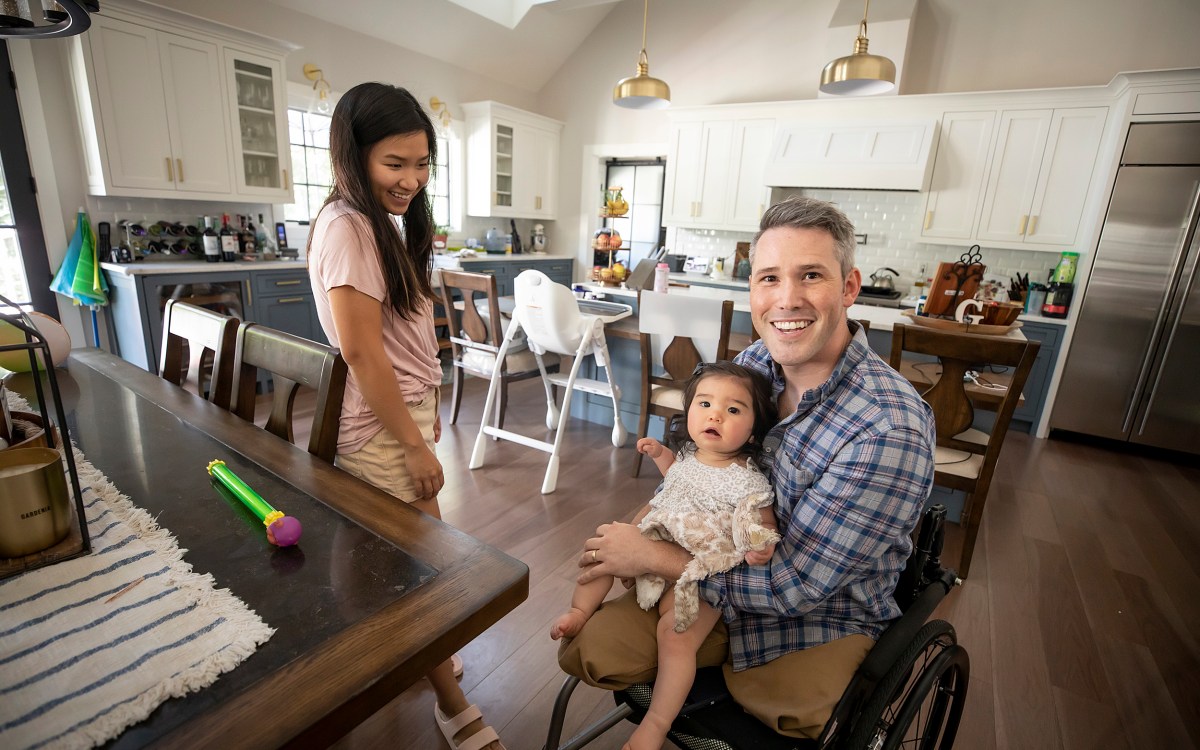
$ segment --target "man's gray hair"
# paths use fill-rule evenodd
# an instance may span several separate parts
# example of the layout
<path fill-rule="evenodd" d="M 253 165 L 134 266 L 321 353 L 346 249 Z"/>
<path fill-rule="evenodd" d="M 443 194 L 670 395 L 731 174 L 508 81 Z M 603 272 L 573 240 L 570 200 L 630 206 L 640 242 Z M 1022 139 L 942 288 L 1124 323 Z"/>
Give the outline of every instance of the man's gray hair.
<path fill-rule="evenodd" d="M 812 228 L 826 230 L 834 240 L 836 257 L 844 280 L 855 266 L 855 254 L 856 242 L 853 225 L 847 216 L 832 203 L 800 195 L 793 195 L 771 206 L 763 215 L 760 221 L 760 228 L 752 240 L 749 256 L 752 267 L 758 242 L 765 232 L 774 228 Z"/>

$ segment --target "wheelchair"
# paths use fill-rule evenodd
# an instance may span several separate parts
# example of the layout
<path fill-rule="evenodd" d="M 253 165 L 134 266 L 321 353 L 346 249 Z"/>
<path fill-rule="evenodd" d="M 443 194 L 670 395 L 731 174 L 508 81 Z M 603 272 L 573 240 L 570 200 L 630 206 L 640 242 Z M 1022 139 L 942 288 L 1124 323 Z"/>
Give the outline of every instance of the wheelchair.
<path fill-rule="evenodd" d="M 952 587 L 962 582 L 954 571 L 941 567 L 940 556 L 944 537 L 945 507 L 938 503 L 925 511 L 916 540 L 894 594 L 903 614 L 888 625 L 852 678 L 817 740 L 780 736 L 737 705 L 726 690 L 720 666 L 699 669 L 691 691 L 668 736 L 678 746 L 687 750 L 888 750 L 910 748 L 949 750 L 954 744 L 967 693 L 970 669 L 968 652 L 958 644 L 953 626 L 942 620 L 925 621 Z M 653 684 L 636 685 L 614 693 L 617 708 L 560 746 L 560 740 L 569 699 L 580 679 L 569 675 L 557 695 L 544 750 L 579 750 L 623 720 L 639 722 L 649 706 Z"/>

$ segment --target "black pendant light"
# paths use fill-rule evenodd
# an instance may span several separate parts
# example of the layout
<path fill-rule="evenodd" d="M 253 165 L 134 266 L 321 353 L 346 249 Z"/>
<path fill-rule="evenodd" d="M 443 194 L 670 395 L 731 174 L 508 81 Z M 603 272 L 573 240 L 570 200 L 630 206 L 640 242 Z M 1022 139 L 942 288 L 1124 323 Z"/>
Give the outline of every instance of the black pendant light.
<path fill-rule="evenodd" d="M 43 0 L 0 0 L 0 39 L 24 39 L 57 38 L 72 36 L 86 31 L 91 25 L 90 13 L 99 12 L 99 0 L 59 0 L 43 3 Z"/>

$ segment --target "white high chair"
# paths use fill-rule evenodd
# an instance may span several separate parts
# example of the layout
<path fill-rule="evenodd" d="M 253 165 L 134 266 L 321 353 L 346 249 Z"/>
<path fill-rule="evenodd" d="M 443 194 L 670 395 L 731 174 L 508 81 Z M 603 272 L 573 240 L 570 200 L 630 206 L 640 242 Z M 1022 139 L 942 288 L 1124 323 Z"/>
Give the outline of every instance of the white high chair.
<path fill-rule="evenodd" d="M 469 465 L 470 470 L 484 465 L 488 435 L 551 453 L 541 490 L 544 495 L 556 489 L 560 452 L 565 432 L 561 424 L 563 415 L 569 415 L 573 390 L 612 397 L 614 419 L 612 439 L 613 446 L 620 447 L 625 443 L 627 432 L 620 419 L 620 390 L 613 380 L 603 325 L 631 315 L 633 309 L 629 305 L 607 302 L 577 300 L 569 288 L 553 282 L 540 271 L 526 270 L 515 278 L 515 307 L 512 320 L 497 356 L 497 361 L 503 361 L 511 344 L 520 332 L 524 331 L 529 348 L 535 354 L 545 390 L 547 402 L 546 427 L 556 432 L 553 444 L 490 425 L 484 419 L 476 440 Z M 569 375 L 547 373 L 543 359 L 547 351 L 574 357 Z M 598 366 L 606 371 L 607 382 L 577 377 L 582 363 L 587 355 L 593 355 Z M 500 382 L 494 373 L 482 414 L 491 414 Z M 552 385 L 566 388 L 561 411 L 555 403 Z"/>

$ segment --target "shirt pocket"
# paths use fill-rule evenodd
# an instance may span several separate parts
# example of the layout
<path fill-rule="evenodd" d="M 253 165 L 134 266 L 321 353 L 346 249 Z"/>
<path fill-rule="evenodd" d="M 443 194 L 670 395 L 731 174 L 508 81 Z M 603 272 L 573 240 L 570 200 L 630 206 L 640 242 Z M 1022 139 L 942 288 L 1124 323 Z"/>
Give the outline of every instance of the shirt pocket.
<path fill-rule="evenodd" d="M 816 475 L 800 463 L 800 458 L 795 451 L 777 450 L 774 454 L 774 462 L 769 472 L 768 477 L 775 492 L 775 498 L 778 509 L 777 515 L 783 519 L 791 515 L 792 507 L 812 486 L 816 480 Z"/>

